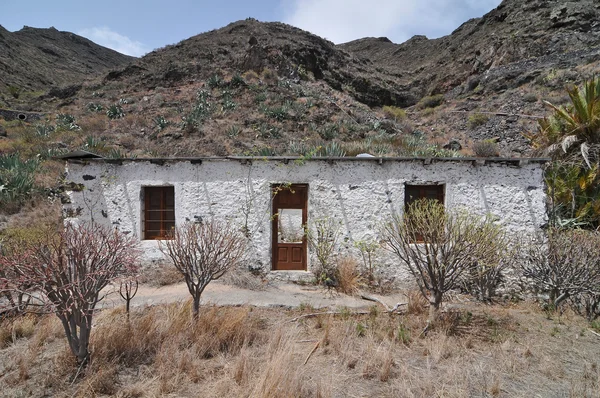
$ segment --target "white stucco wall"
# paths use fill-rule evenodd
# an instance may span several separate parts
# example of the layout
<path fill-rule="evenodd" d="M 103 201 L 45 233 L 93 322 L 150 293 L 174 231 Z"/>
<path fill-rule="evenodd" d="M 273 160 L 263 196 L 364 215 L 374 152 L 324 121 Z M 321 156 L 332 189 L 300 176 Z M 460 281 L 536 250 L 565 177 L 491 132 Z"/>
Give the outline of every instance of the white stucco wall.
<path fill-rule="evenodd" d="M 395 213 L 402 214 L 404 203 L 404 184 L 445 184 L 445 205 L 450 208 L 462 207 L 481 214 L 490 213 L 513 234 L 537 230 L 547 222 L 542 164 L 535 162 L 518 166 L 495 162 L 477 165 L 473 160 L 435 161 L 425 165 L 423 160 L 385 160 L 380 163 L 375 159 L 343 161 L 310 160 L 302 162 L 257 159 L 250 161 L 219 159 L 203 159 L 201 165 L 187 161 L 166 161 L 161 165 L 142 160 L 124 161 L 120 164 L 107 163 L 103 160 L 73 161 L 68 162 L 67 182 L 84 185 L 84 189 L 68 192 L 72 202 L 64 207 L 77 218 L 113 225 L 140 238 L 142 205 L 140 198 L 144 186 L 174 185 L 177 224 L 200 218 L 225 218 L 241 226 L 247 225 L 251 235 L 248 253 L 248 267 L 271 271 L 271 213 L 270 186 L 276 183 L 309 183 L 308 221 L 329 216 L 341 223 L 340 251 L 360 257 L 360 252 L 352 246 L 356 240 L 379 241 L 379 225 Z M 406 276 L 404 269 L 386 252 L 380 249 L 375 253 L 375 262 L 382 273 L 402 278 Z M 141 240 L 145 259 L 154 261 L 163 259 L 156 242 Z M 309 270 L 316 259 L 309 257 Z"/>

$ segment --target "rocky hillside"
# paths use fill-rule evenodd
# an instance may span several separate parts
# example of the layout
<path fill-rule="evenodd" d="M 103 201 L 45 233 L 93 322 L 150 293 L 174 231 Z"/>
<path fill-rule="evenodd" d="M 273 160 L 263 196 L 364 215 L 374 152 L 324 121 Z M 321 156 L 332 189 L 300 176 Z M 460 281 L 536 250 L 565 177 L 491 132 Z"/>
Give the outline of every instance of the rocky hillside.
<path fill-rule="evenodd" d="M 24 94 L 32 91 L 47 90 L 53 86 L 58 86 L 80 81 L 104 71 L 129 63 L 133 58 L 98 45 L 83 37 L 67 32 L 60 32 L 54 28 L 42 29 L 27 27 L 15 32 L 9 32 L 0 25 L 0 91 L 5 95 L 10 87 L 11 92 L 6 101 L 15 95 Z"/>
<path fill-rule="evenodd" d="M 39 147 L 49 146 L 51 154 L 81 147 L 116 156 L 160 156 L 254 154 L 354 154 L 364 152 L 392 156 L 445 156 L 458 154 L 439 149 L 444 145 L 465 155 L 496 156 L 526 156 L 532 153 L 525 135 L 536 128 L 536 119 L 549 113 L 542 100 L 559 104 L 567 102 L 564 86 L 578 82 L 600 69 L 600 5 L 597 0 L 562 1 L 558 0 L 504 0 L 500 6 L 483 17 L 466 22 L 449 36 L 433 40 L 420 36 L 398 45 L 384 38 L 366 38 L 337 46 L 315 35 L 281 23 L 262 23 L 250 18 L 158 50 L 85 82 L 81 90 L 50 90 L 22 105 L 47 112 L 47 123 L 54 131 Z M 7 126 L 9 141 L 21 134 Z M 45 79 L 59 83 L 59 76 Z M 11 148 L 6 139 L 0 146 Z"/>

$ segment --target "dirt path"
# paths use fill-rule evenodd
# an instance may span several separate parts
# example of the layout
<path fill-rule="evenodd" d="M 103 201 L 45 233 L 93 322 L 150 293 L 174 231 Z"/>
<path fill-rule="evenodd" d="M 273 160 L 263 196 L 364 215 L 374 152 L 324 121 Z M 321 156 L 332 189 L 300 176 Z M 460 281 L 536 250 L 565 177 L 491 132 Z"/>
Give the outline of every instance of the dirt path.
<path fill-rule="evenodd" d="M 357 308 L 367 308 L 376 304 L 359 298 L 328 291 L 320 287 L 310 286 L 302 286 L 294 284 L 277 282 L 270 283 L 264 290 L 250 290 L 228 285 L 217 281 L 209 284 L 202 295 L 201 304 L 210 304 L 237 306 L 246 304 L 259 307 L 297 307 L 301 305 L 311 306 L 315 308 L 336 308 L 340 307 Z M 190 299 L 190 295 L 184 283 L 159 287 L 154 287 L 147 285 L 140 285 L 138 292 L 130 304 L 134 307 L 147 306 Z M 123 300 L 118 293 L 118 288 L 112 287 L 107 290 L 108 296 L 101 304 L 102 307 L 111 307 L 123 305 Z M 406 301 L 405 297 L 399 293 L 391 296 L 378 297 L 392 307 L 398 302 Z"/>

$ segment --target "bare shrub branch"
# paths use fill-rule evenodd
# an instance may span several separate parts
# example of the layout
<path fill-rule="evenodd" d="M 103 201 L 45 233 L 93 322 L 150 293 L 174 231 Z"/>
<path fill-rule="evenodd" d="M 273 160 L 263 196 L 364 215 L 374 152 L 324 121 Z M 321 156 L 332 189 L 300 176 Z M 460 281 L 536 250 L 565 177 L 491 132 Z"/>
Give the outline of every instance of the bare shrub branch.
<path fill-rule="evenodd" d="M 460 287 L 465 273 L 478 262 L 483 265 L 486 256 L 498 249 L 489 244 L 498 233 L 497 229 L 488 218 L 475 216 L 464 212 L 454 212 L 446 211 L 443 205 L 434 200 L 419 200 L 410 204 L 403 219 L 397 216 L 383 226 L 383 236 L 384 248 L 395 254 L 415 278 L 422 295 L 427 298 L 430 304 L 429 322 L 435 322 L 445 292 Z"/>
<path fill-rule="evenodd" d="M 200 296 L 208 284 L 224 275 L 230 268 L 235 267 L 241 262 L 244 254 L 246 241 L 244 235 L 230 224 L 212 220 L 199 224 L 189 223 L 175 229 L 171 239 L 159 242 L 159 247 L 163 254 L 168 257 L 176 268 L 184 277 L 189 291 L 193 299 L 193 317 L 198 319 Z"/>
<path fill-rule="evenodd" d="M 549 304 L 556 308 L 568 298 L 576 299 L 582 295 L 600 295 L 600 232 L 580 230 L 565 230 L 551 229 L 546 238 L 534 237 L 529 237 L 523 245 L 524 260 L 521 264 L 523 276 L 530 281 L 537 290 L 549 294 Z"/>

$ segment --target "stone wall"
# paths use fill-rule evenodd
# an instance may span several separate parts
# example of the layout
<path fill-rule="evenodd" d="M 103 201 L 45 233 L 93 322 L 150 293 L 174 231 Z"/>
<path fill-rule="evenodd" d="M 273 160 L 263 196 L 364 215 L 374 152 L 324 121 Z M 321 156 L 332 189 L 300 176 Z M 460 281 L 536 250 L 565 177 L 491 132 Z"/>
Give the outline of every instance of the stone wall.
<path fill-rule="evenodd" d="M 72 160 L 68 162 L 67 186 L 77 188 L 68 192 L 72 203 L 65 205 L 67 213 L 76 218 L 112 225 L 124 232 L 141 237 L 141 193 L 144 186 L 174 185 L 177 223 L 210 218 L 228 219 L 250 233 L 248 267 L 271 270 L 271 185 L 278 183 L 309 183 L 308 224 L 310 228 L 315 220 L 328 217 L 341 225 L 340 252 L 361 258 L 353 243 L 357 241 L 378 241 L 381 222 L 389 221 L 391 214 L 403 214 L 405 184 L 445 184 L 445 205 L 449 208 L 465 208 L 473 212 L 492 215 L 513 234 L 536 231 L 547 223 L 546 198 L 543 181 L 543 161 L 479 161 L 471 159 L 441 160 L 355 158 L 332 160 L 235 159 L 163 160 L 159 161 L 129 160 L 114 162 L 102 160 Z M 375 261 L 381 273 L 403 279 L 407 273 L 390 254 L 379 248 L 375 255 Z M 162 258 L 156 241 L 141 240 L 145 260 L 159 262 Z M 309 258 L 308 270 L 316 263 L 314 256 Z"/>

